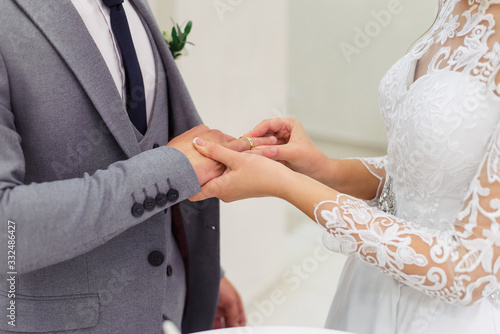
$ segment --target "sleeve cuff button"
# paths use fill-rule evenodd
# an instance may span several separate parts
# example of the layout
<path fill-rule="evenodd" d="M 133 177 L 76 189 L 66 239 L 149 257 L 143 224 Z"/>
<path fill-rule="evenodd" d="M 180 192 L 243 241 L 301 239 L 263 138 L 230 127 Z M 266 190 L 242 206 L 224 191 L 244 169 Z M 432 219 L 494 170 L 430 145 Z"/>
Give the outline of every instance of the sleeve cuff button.
<path fill-rule="evenodd" d="M 132 210 L 132 215 L 137 218 L 142 217 L 145 211 L 144 205 L 137 203 L 133 205 Z"/>
<path fill-rule="evenodd" d="M 145 210 L 150 211 L 154 210 L 156 207 L 156 202 L 154 198 L 148 197 L 144 202 L 144 206 Z"/>
<path fill-rule="evenodd" d="M 179 193 L 178 191 L 174 189 L 170 189 L 167 194 L 168 200 L 170 202 L 174 202 L 178 200 L 179 198 Z"/>

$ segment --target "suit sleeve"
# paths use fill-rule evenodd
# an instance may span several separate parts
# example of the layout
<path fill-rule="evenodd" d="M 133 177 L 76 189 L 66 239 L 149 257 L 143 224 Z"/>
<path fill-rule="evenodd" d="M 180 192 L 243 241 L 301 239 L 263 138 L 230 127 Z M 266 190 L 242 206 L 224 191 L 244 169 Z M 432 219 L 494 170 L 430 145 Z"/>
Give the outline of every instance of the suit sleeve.
<path fill-rule="evenodd" d="M 14 222 L 16 227 L 15 239 L 17 256 L 16 269 L 20 274 L 46 267 L 81 255 L 99 246 L 133 226 L 141 223 L 151 217 L 199 192 L 200 188 L 196 175 L 189 161 L 181 152 L 166 146 L 142 153 L 128 160 L 116 162 L 104 170 L 99 170 L 92 175 L 86 174 L 80 178 L 53 182 L 24 184 L 25 162 L 20 137 L 16 130 L 15 119 L 11 105 L 8 72 L 0 53 L 0 229 L 0 249 L 7 251 L 8 239 L 8 221 Z M 132 213 L 132 207 L 137 203 L 142 205 L 147 197 L 155 198 L 159 194 L 167 194 L 170 189 L 179 196 L 169 196 L 167 202 L 162 206 L 157 205 L 150 211 L 146 210 L 140 215 Z M 7 272 L 7 261 L 0 261 L 0 271 Z"/>

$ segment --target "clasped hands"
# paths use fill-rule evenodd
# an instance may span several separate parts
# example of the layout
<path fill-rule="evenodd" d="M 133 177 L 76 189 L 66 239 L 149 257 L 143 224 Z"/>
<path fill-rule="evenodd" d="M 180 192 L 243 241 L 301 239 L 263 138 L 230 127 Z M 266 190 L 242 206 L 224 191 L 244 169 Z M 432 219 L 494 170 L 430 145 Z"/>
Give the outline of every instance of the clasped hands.
<path fill-rule="evenodd" d="M 322 173 L 321 168 L 328 159 L 314 144 L 298 120 L 290 118 L 288 119 L 272 119 L 263 121 L 259 125 L 239 139 L 201 125 L 190 130 L 172 140 L 168 145 L 177 149 L 186 155 L 191 163 L 197 175 L 203 191 L 189 199 L 195 201 L 216 197 L 226 202 L 230 202 L 246 198 L 271 196 L 283 198 L 287 190 L 287 178 L 291 178 L 297 172 L 318 179 Z M 251 151 L 251 142 L 255 146 Z"/>

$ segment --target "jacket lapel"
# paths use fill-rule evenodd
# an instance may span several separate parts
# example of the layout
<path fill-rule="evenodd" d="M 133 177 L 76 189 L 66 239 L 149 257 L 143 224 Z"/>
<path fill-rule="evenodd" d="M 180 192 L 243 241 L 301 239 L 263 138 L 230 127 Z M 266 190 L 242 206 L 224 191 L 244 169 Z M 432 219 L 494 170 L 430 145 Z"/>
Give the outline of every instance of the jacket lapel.
<path fill-rule="evenodd" d="M 45 0 L 41 1 L 25 0 L 14 0 L 25 12 L 44 34 L 67 64 L 81 84 L 86 93 L 103 119 L 105 123 L 127 156 L 131 157 L 140 153 L 140 148 L 135 135 L 134 130 L 111 75 L 101 54 L 94 42 L 79 14 L 69 0 Z"/>

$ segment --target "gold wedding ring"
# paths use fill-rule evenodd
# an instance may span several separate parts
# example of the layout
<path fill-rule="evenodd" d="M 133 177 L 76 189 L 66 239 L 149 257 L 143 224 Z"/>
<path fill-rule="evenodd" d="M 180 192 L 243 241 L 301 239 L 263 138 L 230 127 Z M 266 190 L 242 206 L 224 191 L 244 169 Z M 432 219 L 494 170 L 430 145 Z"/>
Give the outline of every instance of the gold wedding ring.
<path fill-rule="evenodd" d="M 242 138 L 245 138 L 248 142 L 250 145 L 250 149 L 251 151 L 254 147 L 254 142 L 252 138 L 243 136 L 241 137 L 240 136 L 240 140 Z"/>

